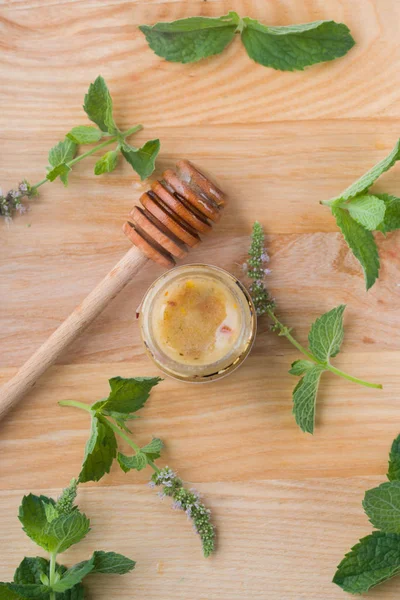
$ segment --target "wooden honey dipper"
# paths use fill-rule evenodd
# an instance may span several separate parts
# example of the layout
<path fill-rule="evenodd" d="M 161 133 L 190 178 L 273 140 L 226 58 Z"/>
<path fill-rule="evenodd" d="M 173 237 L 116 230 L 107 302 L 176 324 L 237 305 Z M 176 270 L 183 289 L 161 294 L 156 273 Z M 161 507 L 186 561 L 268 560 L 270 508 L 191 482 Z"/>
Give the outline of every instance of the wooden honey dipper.
<path fill-rule="evenodd" d="M 201 240 L 199 235 L 212 231 L 211 222 L 219 221 L 221 208 L 225 205 L 225 197 L 222 191 L 188 161 L 182 160 L 176 164 L 177 172 L 169 169 L 163 173 L 161 180 L 153 183 L 150 190 L 141 195 L 140 201 L 143 207 L 135 206 L 130 214 L 131 219 L 123 225 L 123 231 L 134 245 L 83 301 L 18 371 L 16 375 L 0 389 L 0 419 L 31 389 L 42 374 L 53 364 L 66 348 L 101 312 L 143 266 L 150 259 L 165 267 L 169 268 L 175 265 L 174 257 L 181 258 L 186 254 L 187 248 L 197 245 Z"/>

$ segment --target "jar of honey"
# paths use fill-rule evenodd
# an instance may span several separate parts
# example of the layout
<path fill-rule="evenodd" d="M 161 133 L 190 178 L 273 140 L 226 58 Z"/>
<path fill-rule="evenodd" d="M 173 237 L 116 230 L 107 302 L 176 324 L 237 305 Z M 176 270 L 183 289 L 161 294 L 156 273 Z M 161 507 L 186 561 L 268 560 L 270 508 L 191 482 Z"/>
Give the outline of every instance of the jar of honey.
<path fill-rule="evenodd" d="M 141 335 L 147 352 L 163 372 L 177 379 L 192 382 L 202 382 L 216 380 L 231 372 L 241 364 L 250 352 L 256 333 L 256 316 L 252 301 L 245 287 L 231 274 L 217 267 L 200 264 L 194 264 L 177 267 L 167 272 L 155 281 L 146 293 L 140 308 L 140 325 Z"/>

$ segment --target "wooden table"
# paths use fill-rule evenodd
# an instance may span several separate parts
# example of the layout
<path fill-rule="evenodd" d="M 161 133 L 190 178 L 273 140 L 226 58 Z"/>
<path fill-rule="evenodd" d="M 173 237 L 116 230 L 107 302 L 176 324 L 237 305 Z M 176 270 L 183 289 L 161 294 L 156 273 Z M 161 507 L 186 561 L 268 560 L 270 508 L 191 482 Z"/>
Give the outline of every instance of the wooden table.
<path fill-rule="evenodd" d="M 186 385 L 167 379 L 156 389 L 134 428 L 138 443 L 147 442 L 153 433 L 166 441 L 164 460 L 204 494 L 218 529 L 218 553 L 206 561 L 185 516 L 173 510 L 145 485 L 149 472 L 124 474 L 116 468 L 98 484 L 83 485 L 78 502 L 92 519 L 92 531 L 85 541 L 67 552 L 63 560 L 70 565 L 99 548 L 123 552 L 138 561 L 136 571 L 124 577 L 96 577 L 88 582 L 91 599 L 173 600 L 339 600 L 346 595 L 331 582 L 336 566 L 350 546 L 372 529 L 360 505 L 365 490 L 384 481 L 390 444 L 399 431 L 400 235 L 378 236 L 382 263 L 380 280 L 367 295 L 361 270 L 347 248 L 328 210 L 317 203 L 341 190 L 390 151 L 400 133 L 400 4 L 395 0 L 306 0 L 224 2 L 220 0 L 7 0 L 1 6 L 1 182 L 6 190 L 24 177 L 34 182 L 43 177 L 48 151 L 72 126 L 88 123 L 81 104 L 89 83 L 102 73 L 109 85 L 121 129 L 141 122 L 146 127 L 137 140 L 161 138 L 160 171 L 184 156 L 215 174 L 231 201 L 217 232 L 189 256 L 190 262 L 207 261 L 239 274 L 246 255 L 252 223 L 258 218 L 266 228 L 273 272 L 268 282 L 283 319 L 305 343 L 309 325 L 317 316 L 342 302 L 347 303 L 345 344 L 336 364 L 357 376 L 385 383 L 384 391 L 369 390 L 325 374 L 320 391 L 316 436 L 305 435 L 296 427 L 291 411 L 293 379 L 286 371 L 297 354 L 286 341 L 269 332 L 267 322 L 261 321 L 256 345 L 245 366 L 225 380 L 205 386 Z M 9 229 L 1 223 L 1 380 L 5 382 L 130 247 L 120 227 L 143 187 L 127 164 L 121 164 L 113 174 L 97 177 L 93 173 L 94 158 L 77 165 L 65 190 L 59 181 L 45 186 L 28 215 L 17 218 Z M 57 406 L 57 400 L 69 398 L 90 402 L 106 395 L 108 377 L 158 374 L 143 352 L 134 315 L 143 293 L 162 269 L 151 264 L 128 286 L 1 425 L 0 516 L 0 580 L 9 580 L 21 557 L 38 553 L 17 521 L 17 508 L 24 492 L 57 494 L 79 470 L 89 425 L 86 415 Z M 193 65 L 170 64 L 152 54 L 136 25 L 194 15 L 220 15 L 232 8 L 274 25 L 325 19 L 344 21 L 358 42 L 346 58 L 297 73 L 280 73 L 251 63 L 237 39 L 221 56 Z M 382 177 L 376 188 L 400 195 L 400 167 Z M 400 580 L 396 578 L 370 594 L 369 598 L 394 599 L 400 595 Z"/>

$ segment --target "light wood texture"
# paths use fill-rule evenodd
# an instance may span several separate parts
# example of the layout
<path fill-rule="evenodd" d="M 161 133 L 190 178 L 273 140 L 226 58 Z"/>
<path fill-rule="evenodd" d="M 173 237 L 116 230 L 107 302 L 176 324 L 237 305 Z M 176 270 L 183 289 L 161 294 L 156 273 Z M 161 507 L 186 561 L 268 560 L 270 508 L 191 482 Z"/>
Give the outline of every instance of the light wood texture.
<path fill-rule="evenodd" d="M 158 386 L 134 427 L 139 444 L 156 434 L 166 441 L 164 460 L 203 493 L 214 514 L 219 536 L 218 554 L 205 561 L 188 521 L 146 486 L 147 472 L 125 475 L 115 468 L 102 482 L 81 487 L 80 504 L 92 518 L 93 529 L 85 542 L 64 554 L 67 565 L 87 557 L 95 547 L 124 552 L 138 561 L 137 570 L 127 577 L 89 580 L 90 598 L 186 600 L 339 600 L 347 596 L 330 581 L 344 551 L 372 529 L 360 505 L 365 490 L 384 480 L 390 443 L 399 432 L 398 406 L 400 394 L 400 235 L 377 236 L 383 266 L 379 281 L 367 295 L 361 272 L 337 231 L 333 217 L 318 201 L 335 195 L 391 150 L 400 133 L 400 4 L 394 0 L 252 0 L 229 2 L 221 0 L 9 0 L 0 6 L 1 84 L 0 88 L 1 184 L 4 190 L 26 177 L 33 182 L 42 179 L 48 150 L 71 126 L 88 123 L 80 105 L 89 83 L 101 72 L 111 88 L 117 121 L 123 127 L 144 123 L 138 142 L 160 136 L 162 149 L 157 174 L 184 156 L 214 175 L 231 200 L 217 229 L 184 262 L 208 261 L 240 275 L 252 222 L 258 218 L 266 228 L 271 259 L 270 288 L 284 320 L 305 344 L 310 323 L 321 313 L 342 302 L 347 303 L 345 342 L 335 364 L 355 375 L 384 383 L 384 391 L 366 389 L 326 374 L 322 380 L 315 437 L 299 432 L 290 413 L 293 379 L 286 372 L 297 354 L 285 340 L 269 333 L 267 323 L 262 321 L 254 349 L 244 366 L 228 378 L 209 385 L 190 386 L 168 379 Z M 124 163 L 110 176 L 93 176 L 93 158 L 76 165 L 67 190 L 58 182 L 46 185 L 28 215 L 1 229 L 0 383 L 6 382 L 124 254 L 129 244 L 119 229 L 145 187 Z M 158 374 L 142 351 L 134 315 L 143 294 L 162 268 L 149 263 L 38 382 L 29 396 L 0 424 L 0 525 L 3 543 L 0 552 L 0 580 L 10 579 L 20 557 L 38 553 L 16 520 L 21 496 L 28 491 L 56 494 L 79 470 L 89 426 L 87 415 L 56 405 L 58 400 L 69 398 L 90 402 L 106 395 L 108 377 Z M 230 9 L 276 25 L 324 19 L 343 21 L 350 27 L 358 45 L 345 58 L 298 73 L 279 73 L 251 63 L 237 39 L 222 55 L 193 66 L 165 63 L 149 50 L 136 25 L 198 14 L 221 15 Z M 375 188 L 400 195 L 399 166 L 383 176 Z M 388 600 L 399 597 L 400 579 L 395 577 L 368 596 Z"/>

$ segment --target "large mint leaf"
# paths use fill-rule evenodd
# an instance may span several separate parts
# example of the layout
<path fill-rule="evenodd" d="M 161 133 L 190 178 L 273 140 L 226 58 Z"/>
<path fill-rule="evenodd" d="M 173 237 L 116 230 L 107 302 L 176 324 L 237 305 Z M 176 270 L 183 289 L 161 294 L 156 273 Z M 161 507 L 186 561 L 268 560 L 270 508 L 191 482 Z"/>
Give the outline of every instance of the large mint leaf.
<path fill-rule="evenodd" d="M 347 209 L 354 220 L 356 221 L 366 229 L 374 232 L 384 220 L 386 208 L 385 202 L 384 202 L 376 196 L 370 195 L 362 195 L 355 198 L 342 207 L 347 208 Z"/>
<path fill-rule="evenodd" d="M 364 509 L 370 521 L 374 527 L 388 533 L 395 533 L 400 534 L 400 481 L 385 482 L 376 488 L 367 491 L 363 503 Z"/>
<path fill-rule="evenodd" d="M 5 584 L 8 588 L 8 589 L 17 594 L 17 598 L 32 599 L 43 600 L 49 597 L 50 588 L 41 584 L 30 584 L 24 585 L 12 583 Z M 10 600 L 14 596 L 9 596 Z M 0 591 L 0 600 L 2 597 Z"/>
<path fill-rule="evenodd" d="M 77 126 L 70 130 L 66 137 L 70 140 L 76 144 L 90 144 L 98 142 L 102 137 L 102 132 L 98 128 L 91 126 Z"/>
<path fill-rule="evenodd" d="M 66 571 L 58 582 L 53 585 L 54 591 L 59 592 L 64 592 L 72 588 L 77 584 L 81 582 L 89 573 L 93 571 L 94 565 L 94 561 L 93 556 L 90 560 L 84 561 L 75 565 Z"/>
<path fill-rule="evenodd" d="M 19 519 L 23 527 L 24 532 L 38 545 L 48 551 L 50 551 L 51 546 L 54 541 L 47 531 L 48 521 L 46 514 L 46 505 L 54 506 L 55 504 L 53 500 L 44 496 L 37 496 L 30 494 L 23 497 L 19 510 Z"/>
<path fill-rule="evenodd" d="M 374 586 L 396 575 L 400 572 L 400 536 L 395 534 L 386 534 L 382 532 L 376 531 L 370 535 L 360 540 L 358 544 L 354 546 L 341 562 L 333 579 L 333 582 L 340 586 L 344 591 L 354 594 L 358 594 L 365 593 Z"/>
<path fill-rule="evenodd" d="M 124 143 L 120 150 L 126 160 L 139 175 L 142 181 L 152 174 L 155 168 L 155 161 L 160 149 L 160 143 L 159 139 L 147 141 L 141 148 L 135 148 Z"/>
<path fill-rule="evenodd" d="M 116 456 L 117 446 L 117 442 L 114 434 L 106 419 L 99 415 L 93 415 L 92 420 L 90 437 L 86 445 L 84 459 L 81 471 L 78 480 L 82 483 L 89 481 L 97 481 L 101 479 L 105 473 L 109 473 L 113 461 Z"/>
<path fill-rule="evenodd" d="M 396 230 L 400 228 L 400 198 L 398 197 L 386 194 L 375 194 L 375 196 L 384 202 L 386 208 L 383 222 L 376 228 L 381 232 L 386 233 Z"/>
<path fill-rule="evenodd" d="M 76 143 L 67 138 L 66 138 L 50 149 L 48 156 L 50 167 L 46 176 L 51 181 L 52 181 L 59 176 L 64 185 L 68 186 L 68 176 L 70 169 L 66 163 L 70 161 L 75 157 L 78 147 Z"/>
<path fill-rule="evenodd" d="M 169 61 L 185 63 L 194 62 L 221 52 L 233 39 L 240 20 L 238 14 L 231 11 L 229 14 L 218 18 L 202 17 L 192 17 L 171 22 L 161 22 L 151 26 L 145 25 L 138 27 L 144 34 L 151 49 L 159 56 Z"/>
<path fill-rule="evenodd" d="M 119 574 L 125 574 L 134 569 L 136 562 L 120 554 L 113 552 L 95 551 L 93 555 L 94 565 L 92 573 Z"/>
<path fill-rule="evenodd" d="M 306 67 L 321 62 L 329 61 L 344 55 L 352 48 L 355 43 L 346 25 L 337 23 L 333 21 L 318 21 L 310 23 L 289 26 L 273 27 L 266 26 L 246 16 L 243 20 L 244 26 L 241 36 L 248 55 L 255 61 L 265 66 L 284 71 L 302 70 Z"/>
<path fill-rule="evenodd" d="M 324 367 L 316 364 L 314 367 L 306 371 L 305 375 L 297 384 L 293 392 L 293 412 L 296 422 L 303 431 L 312 434 L 314 430 L 315 422 L 315 417 L 316 399 L 321 375 L 324 371 Z"/>
<path fill-rule="evenodd" d="M 343 313 L 346 307 L 345 305 L 340 305 L 324 314 L 315 321 L 311 327 L 308 338 L 311 351 L 318 359 L 328 363 L 330 358 L 336 356 L 339 352 L 344 337 L 343 318 Z"/>
<path fill-rule="evenodd" d="M 41 584 L 41 576 L 44 575 L 48 576 L 49 570 L 49 561 L 40 557 L 25 557 L 16 570 L 14 576 L 14 583 L 19 584 Z"/>
<path fill-rule="evenodd" d="M 75 510 L 71 513 L 61 515 L 46 526 L 45 533 L 50 540 L 49 547 L 49 552 L 61 553 L 80 541 L 86 536 L 90 529 L 90 521 L 85 515 L 77 510 Z"/>
<path fill-rule="evenodd" d="M 332 207 L 332 211 L 336 219 L 337 224 L 342 232 L 346 242 L 361 265 L 363 269 L 367 290 L 370 289 L 378 277 L 380 264 L 377 247 L 372 233 L 367 230 L 353 219 L 347 211 L 339 207 Z"/>
<path fill-rule="evenodd" d="M 388 473 L 387 476 L 390 481 L 400 480 L 400 434 L 393 442 L 391 448 L 389 459 Z"/>
<path fill-rule="evenodd" d="M 12 590 L 8 587 L 9 583 L 0 582 L 0 600 L 21 600 L 23 597 L 19 594 Z"/>
<path fill-rule="evenodd" d="M 152 388 L 162 380 L 158 377 L 147 377 L 127 378 L 115 377 L 109 380 L 111 391 L 108 397 L 104 402 L 96 403 L 96 409 L 99 409 L 106 414 L 110 411 L 129 414 L 135 412 L 143 407 L 149 396 Z"/>
<path fill-rule="evenodd" d="M 107 132 L 111 134 L 115 133 L 117 130 L 113 117 L 113 106 L 112 99 L 105 81 L 101 76 L 98 76 L 94 83 L 90 84 L 88 92 L 85 96 L 83 107 L 90 120 L 97 124 L 102 132 Z"/>

